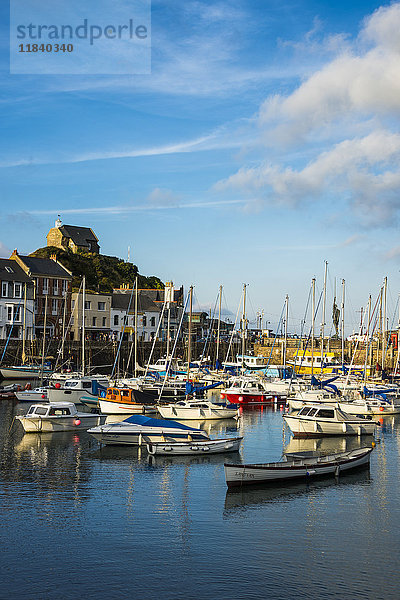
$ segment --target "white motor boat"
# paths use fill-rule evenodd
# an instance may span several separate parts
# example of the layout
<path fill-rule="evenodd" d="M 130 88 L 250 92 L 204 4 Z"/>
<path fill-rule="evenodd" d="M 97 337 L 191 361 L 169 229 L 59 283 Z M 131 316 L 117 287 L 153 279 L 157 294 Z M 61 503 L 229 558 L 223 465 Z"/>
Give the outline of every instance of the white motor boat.
<path fill-rule="evenodd" d="M 74 403 L 66 402 L 56 402 L 58 403 L 40 404 L 31 405 L 26 415 L 18 415 L 15 417 L 21 424 L 26 432 L 32 433 L 51 432 L 57 432 L 75 430 L 85 430 L 99 424 L 104 423 L 106 417 L 102 415 L 78 412 Z"/>
<path fill-rule="evenodd" d="M 175 455 L 193 455 L 212 454 L 230 452 L 238 452 L 243 437 L 237 437 L 235 438 L 218 439 L 192 442 L 194 441 L 178 442 L 159 442 L 147 444 L 147 449 L 150 454 L 155 456 L 162 455 L 174 456 Z"/>
<path fill-rule="evenodd" d="M 167 420 L 155 419 L 142 415 L 132 415 L 123 421 L 115 423 L 108 423 L 88 430 L 99 442 L 110 445 L 141 445 L 149 443 L 172 441 L 189 441 L 208 440 L 209 438 L 206 432 L 174 421 Z"/>
<path fill-rule="evenodd" d="M 295 437 L 317 437 L 327 435 L 371 435 L 375 433 L 377 424 L 371 420 L 351 416 L 345 413 L 336 406 L 306 405 L 296 414 L 291 413 L 282 415 Z"/>
<path fill-rule="evenodd" d="M 78 377 L 65 380 L 64 384 L 56 383 L 54 387 L 50 387 L 48 391 L 48 396 L 49 402 L 72 402 L 76 404 L 81 404 L 81 398 L 84 396 L 90 396 L 90 393 L 97 398 L 97 389 L 98 385 L 106 388 L 109 384 L 108 380 L 105 376 L 97 377 L 88 376 L 86 377 Z"/>
<path fill-rule="evenodd" d="M 237 405 L 233 404 L 219 404 L 206 400 L 191 401 L 181 401 L 176 403 L 158 406 L 158 411 L 164 419 L 202 420 L 214 420 L 219 419 L 234 418 L 239 416 L 239 410 Z"/>
<path fill-rule="evenodd" d="M 48 396 L 47 397 L 48 387 L 40 387 L 32 389 L 25 387 L 25 389 L 15 392 L 15 396 L 16 396 L 19 402 L 31 402 L 46 401 Z"/>

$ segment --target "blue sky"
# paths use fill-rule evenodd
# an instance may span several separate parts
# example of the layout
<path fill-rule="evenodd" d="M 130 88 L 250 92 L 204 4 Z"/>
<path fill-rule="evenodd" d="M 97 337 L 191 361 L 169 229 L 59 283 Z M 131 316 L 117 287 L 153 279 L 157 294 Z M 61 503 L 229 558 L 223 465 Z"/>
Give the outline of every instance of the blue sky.
<path fill-rule="evenodd" d="M 330 315 L 334 286 L 346 279 L 348 331 L 353 330 L 370 293 L 375 298 L 386 274 L 389 279 L 390 319 L 395 308 L 399 287 L 400 131 L 400 5 L 375 2 L 249 1 L 152 1 L 152 73 L 148 75 L 9 75 L 8 14 L 6 3 L 1 4 L 1 81 L 0 192 L 2 197 L 0 253 L 5 257 L 16 247 L 23 254 L 45 245 L 45 236 L 59 213 L 65 224 L 91 226 L 99 237 L 102 253 L 126 258 L 128 246 L 141 273 L 195 287 L 197 305 L 205 308 L 214 304 L 219 285 L 223 284 L 226 309 L 235 314 L 243 283 L 247 283 L 251 316 L 263 309 L 267 320 L 275 324 L 287 293 L 290 298 L 290 329 L 296 330 L 303 315 L 312 276 L 322 286 L 324 259 L 329 262 L 328 311 Z"/>

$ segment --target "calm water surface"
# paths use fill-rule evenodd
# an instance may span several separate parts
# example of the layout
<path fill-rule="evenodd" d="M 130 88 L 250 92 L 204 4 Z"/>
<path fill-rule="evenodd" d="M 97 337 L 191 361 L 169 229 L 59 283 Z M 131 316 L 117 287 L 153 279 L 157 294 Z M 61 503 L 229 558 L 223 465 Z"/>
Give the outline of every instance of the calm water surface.
<path fill-rule="evenodd" d="M 400 506 L 399 489 L 400 417 L 386 417 L 379 434 L 380 441 L 372 455 L 371 468 L 339 479 L 277 488 L 259 488 L 227 493 L 223 470 L 223 460 L 254 462 L 279 459 L 283 449 L 345 449 L 360 445 L 357 439 L 337 438 L 333 440 L 294 441 L 284 428 L 281 410 L 260 408 L 244 413 L 238 424 L 234 420 L 211 424 L 211 434 L 245 435 L 241 453 L 236 455 L 149 459 L 146 453 L 134 448 L 102 448 L 86 432 L 58 434 L 23 434 L 19 423 L 10 428 L 14 415 L 21 411 L 21 405 L 12 400 L 1 400 L 0 415 L 1 586 L 1 597 L 12 599 L 75 599 L 80 597 L 185 600 L 328 598 L 399 599 L 400 579 L 398 572 Z M 361 445 L 370 444 L 372 440 L 363 438 Z"/>

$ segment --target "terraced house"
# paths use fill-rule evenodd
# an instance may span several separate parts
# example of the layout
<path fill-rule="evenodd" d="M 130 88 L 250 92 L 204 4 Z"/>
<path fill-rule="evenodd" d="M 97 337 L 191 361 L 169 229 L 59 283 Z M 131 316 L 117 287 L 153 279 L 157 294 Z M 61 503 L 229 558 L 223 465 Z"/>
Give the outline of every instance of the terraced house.
<path fill-rule="evenodd" d="M 32 339 L 33 333 L 34 311 L 34 284 L 30 277 L 28 277 L 24 271 L 15 261 L 8 259 L 0 259 L 0 339 L 22 339 L 24 334 L 26 340 Z"/>

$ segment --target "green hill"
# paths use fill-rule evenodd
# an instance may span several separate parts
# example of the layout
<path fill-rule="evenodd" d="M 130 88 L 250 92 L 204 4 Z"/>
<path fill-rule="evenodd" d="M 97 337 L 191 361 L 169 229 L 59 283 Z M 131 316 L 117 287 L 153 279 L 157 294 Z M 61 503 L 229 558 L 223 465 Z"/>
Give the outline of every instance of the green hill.
<path fill-rule="evenodd" d="M 134 283 L 137 275 L 139 289 L 163 289 L 165 284 L 156 276 L 147 277 L 139 274 L 137 266 L 126 262 L 120 258 L 87 252 L 80 252 L 76 254 L 68 250 L 65 251 L 55 247 L 48 246 L 39 249 L 30 254 L 30 256 L 42 258 L 48 258 L 53 255 L 57 255 L 57 260 L 73 274 L 73 279 L 72 286 L 76 288 L 80 286 L 82 276 L 85 275 L 86 279 L 86 288 L 95 292 L 112 292 L 113 288 L 118 288 L 127 283 L 131 288 Z"/>

